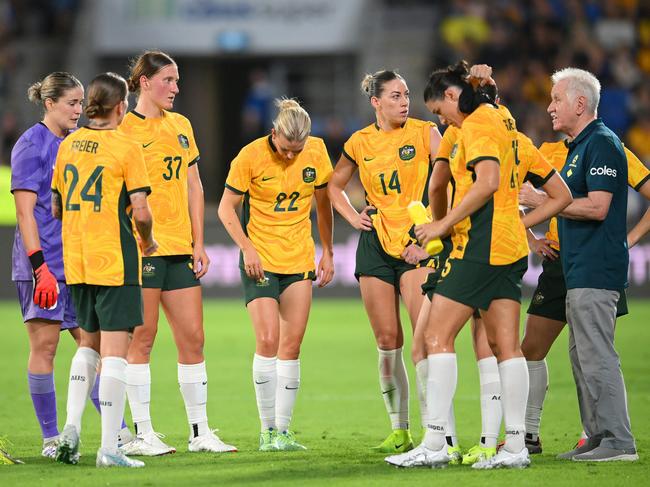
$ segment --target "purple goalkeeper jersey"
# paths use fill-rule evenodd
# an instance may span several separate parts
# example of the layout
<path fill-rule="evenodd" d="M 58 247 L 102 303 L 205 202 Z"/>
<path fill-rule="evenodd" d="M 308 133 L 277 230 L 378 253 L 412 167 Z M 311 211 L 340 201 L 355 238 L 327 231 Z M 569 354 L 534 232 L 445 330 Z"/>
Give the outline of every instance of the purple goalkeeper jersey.
<path fill-rule="evenodd" d="M 53 217 L 51 211 L 51 184 L 58 148 L 63 139 L 56 136 L 41 122 L 33 126 L 23 133 L 13 148 L 11 155 L 11 191 L 20 190 L 26 190 L 34 192 L 37 196 L 34 212 L 41 244 L 45 260 L 52 274 L 60 281 L 65 281 L 62 251 L 62 229 L 61 222 Z M 18 226 L 16 228 L 12 256 L 12 277 L 13 281 L 32 280 L 32 268 L 26 253 Z"/>

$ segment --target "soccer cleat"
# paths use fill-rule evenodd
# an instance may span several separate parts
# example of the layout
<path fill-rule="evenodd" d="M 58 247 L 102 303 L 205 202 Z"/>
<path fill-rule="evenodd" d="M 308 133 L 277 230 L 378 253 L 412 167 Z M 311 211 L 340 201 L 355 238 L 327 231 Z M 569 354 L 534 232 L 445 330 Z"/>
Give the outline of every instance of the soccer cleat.
<path fill-rule="evenodd" d="M 135 437 L 131 432 L 128 427 L 124 427 L 119 431 L 118 436 L 118 447 L 121 447 L 126 444 L 129 443 L 135 439 Z"/>
<path fill-rule="evenodd" d="M 9 447 L 12 444 L 5 438 L 0 436 L 0 465 L 5 465 L 24 464 L 24 462 L 12 456 L 8 451 Z"/>
<path fill-rule="evenodd" d="M 449 464 L 454 465 L 461 465 L 463 458 L 461 447 L 457 445 L 458 446 L 447 446 L 447 453 L 449 457 Z"/>
<path fill-rule="evenodd" d="M 58 436 L 49 438 L 43 440 L 43 444 L 41 454 L 42 457 L 54 459 L 56 455 L 57 447 Z"/>
<path fill-rule="evenodd" d="M 277 434 L 275 438 L 275 444 L 276 450 L 281 451 L 295 451 L 308 450 L 305 446 L 299 443 L 295 440 L 295 436 L 293 432 L 289 431 L 285 431 Z"/>
<path fill-rule="evenodd" d="M 126 455 L 141 456 L 159 456 L 176 452 L 175 448 L 164 443 L 161 439 L 165 437 L 163 434 L 152 431 L 143 434 L 139 434 L 130 442 L 125 444 L 120 447 L 121 451 Z"/>
<path fill-rule="evenodd" d="M 541 440 L 538 435 L 536 440 L 532 434 L 526 433 L 525 438 L 525 446 L 528 450 L 529 454 L 542 454 L 542 445 Z"/>
<path fill-rule="evenodd" d="M 599 446 L 587 452 L 573 456 L 572 460 L 578 462 L 602 462 L 625 461 L 635 461 L 639 459 L 636 449 L 615 449 L 602 446 Z"/>
<path fill-rule="evenodd" d="M 413 449 L 413 441 L 409 429 L 396 429 L 380 444 L 371 448 L 374 451 L 381 453 L 392 453 L 394 454 L 407 452 Z"/>
<path fill-rule="evenodd" d="M 80 458 L 79 449 L 79 435 L 74 425 L 66 425 L 62 433 L 60 434 L 56 451 L 55 461 L 68 464 L 77 464 Z"/>
<path fill-rule="evenodd" d="M 580 446 L 576 445 L 572 450 L 560 454 L 555 458 L 566 460 L 572 460 L 574 456 L 582 454 L 592 450 L 598 447 L 600 443 L 600 440 L 589 441 L 589 438 L 585 443 Z"/>
<path fill-rule="evenodd" d="M 509 468 L 527 468 L 530 464 L 530 460 L 527 448 L 524 448 L 518 453 L 511 453 L 504 448 L 501 448 L 497 454 L 487 459 L 477 462 L 472 465 L 472 469 L 486 469 Z"/>
<path fill-rule="evenodd" d="M 580 438 L 576 444 L 574 448 L 580 448 L 586 445 L 588 438 Z"/>
<path fill-rule="evenodd" d="M 497 454 L 497 447 L 484 447 L 479 444 L 472 447 L 469 450 L 462 458 L 462 465 L 472 465 L 478 462 L 487 460 L 493 457 Z"/>
<path fill-rule="evenodd" d="M 389 456 L 385 458 L 386 463 L 397 467 L 406 468 L 420 467 L 443 468 L 447 466 L 450 460 L 448 453 L 448 447 L 446 444 L 439 450 L 432 450 L 428 448 L 422 443 L 410 451 L 396 455 Z"/>
<path fill-rule="evenodd" d="M 101 468 L 106 467 L 118 467 L 137 468 L 141 468 L 145 466 L 144 462 L 127 457 L 119 448 L 113 451 L 105 448 L 100 448 L 97 453 L 96 462 L 96 466 Z"/>
<path fill-rule="evenodd" d="M 278 449 L 276 442 L 277 432 L 272 428 L 268 428 L 260 433 L 259 444 L 259 451 L 277 451 Z"/>
<path fill-rule="evenodd" d="M 194 437 L 189 440 L 188 450 L 191 452 L 203 452 L 201 451 L 217 453 L 232 452 L 237 452 L 237 447 L 226 444 L 215 434 L 216 430 L 211 430 L 202 435 Z"/>

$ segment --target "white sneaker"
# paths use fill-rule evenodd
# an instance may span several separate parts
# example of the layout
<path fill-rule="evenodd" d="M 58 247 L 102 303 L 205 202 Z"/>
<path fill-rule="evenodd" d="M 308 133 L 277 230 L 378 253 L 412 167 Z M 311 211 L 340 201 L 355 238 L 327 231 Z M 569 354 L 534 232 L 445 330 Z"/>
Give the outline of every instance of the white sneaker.
<path fill-rule="evenodd" d="M 121 447 L 126 444 L 134 440 L 136 438 L 135 437 L 131 432 L 128 427 L 124 427 L 119 431 L 118 436 L 118 447 Z"/>
<path fill-rule="evenodd" d="M 141 468 L 145 466 L 143 461 L 128 458 L 119 448 L 113 452 L 108 449 L 100 448 L 97 453 L 96 462 L 96 467 L 118 467 L 137 468 Z"/>
<path fill-rule="evenodd" d="M 188 450 L 191 452 L 199 452 L 204 451 L 217 453 L 230 452 L 237 452 L 237 447 L 226 444 L 215 434 L 216 430 L 211 430 L 207 433 L 190 439 L 189 441 Z"/>
<path fill-rule="evenodd" d="M 420 444 L 416 448 L 405 453 L 386 457 L 385 461 L 389 464 L 394 466 L 407 468 L 423 466 L 428 466 L 434 468 L 442 468 L 446 467 L 450 460 L 447 450 L 446 444 L 438 451 L 427 448 L 424 444 Z"/>
<path fill-rule="evenodd" d="M 527 468 L 530 464 L 529 451 L 525 448 L 518 453 L 511 453 L 504 449 L 506 448 L 501 448 L 496 455 L 488 459 L 480 461 L 472 465 L 472 468 L 477 469 L 492 469 L 505 467 L 506 468 Z"/>
<path fill-rule="evenodd" d="M 77 464 L 80 458 L 79 449 L 79 445 L 80 441 L 78 433 L 75 426 L 70 424 L 65 426 L 63 431 L 60 435 L 57 444 L 55 459 L 57 462 L 69 464 Z"/>
<path fill-rule="evenodd" d="M 43 440 L 42 452 L 41 453 L 42 457 L 54 459 L 56 456 L 56 452 L 59 436 L 54 436 L 56 437 L 47 438 Z"/>
<path fill-rule="evenodd" d="M 177 452 L 175 448 L 164 443 L 161 439 L 165 437 L 165 435 L 152 431 L 142 434 L 138 434 L 132 441 L 121 446 L 120 449 L 125 455 L 144 456 L 158 456 Z"/>

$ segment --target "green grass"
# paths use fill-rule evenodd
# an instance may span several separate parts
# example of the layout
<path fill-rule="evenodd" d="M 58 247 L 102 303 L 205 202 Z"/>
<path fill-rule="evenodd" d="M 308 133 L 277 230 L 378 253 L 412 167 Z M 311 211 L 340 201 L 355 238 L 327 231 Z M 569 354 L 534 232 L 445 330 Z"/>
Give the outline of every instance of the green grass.
<path fill-rule="evenodd" d="M 580 430 L 575 391 L 568 361 L 566 331 L 549 355 L 550 385 L 542 426 L 544 455 L 533 457 L 533 466 L 525 471 L 476 471 L 462 467 L 450 467 L 442 471 L 393 469 L 384 464 L 382 456 L 368 452 L 368 447 L 381 441 L 390 429 L 378 388 L 376 348 L 360 300 L 315 300 L 302 354 L 302 383 L 293 421 L 299 440 L 310 448 L 307 452 L 285 453 L 257 453 L 258 422 L 251 376 L 251 366 L 254 343 L 248 317 L 240 301 L 210 301 L 205 303 L 206 353 L 209 378 L 209 419 L 223 439 L 238 446 L 240 453 L 220 455 L 186 453 L 187 429 L 185 414 L 176 379 L 176 354 L 168 327 L 162 322 L 152 361 L 152 414 L 155 426 L 179 452 L 171 456 L 145 459 L 147 467 L 141 470 L 97 470 L 93 464 L 100 437 L 99 416 L 89 402 L 86 410 L 82 435 L 82 460 L 79 466 L 60 465 L 40 457 L 40 433 L 28 394 L 25 367 L 28 351 L 26 332 L 22 328 L 17 302 L 0 303 L 0 322 L 5 330 L 0 348 L 0 436 L 5 435 L 13 442 L 12 452 L 27 463 L 22 466 L 0 467 L 0 485 L 122 485 L 281 484 L 412 485 L 442 482 L 463 485 L 483 485 L 490 481 L 516 485 L 644 485 L 649 471 L 650 424 L 645 409 L 650 401 L 646 348 L 650 340 L 650 301 L 631 301 L 630 315 L 619 322 L 617 341 L 626 380 L 631 417 L 641 460 L 633 464 L 587 465 L 555 460 L 555 454 L 573 447 Z M 459 381 L 455 402 L 458 434 L 462 445 L 469 448 L 481 432 L 477 373 L 467 328 L 458 339 Z M 57 361 L 57 383 L 60 428 L 65 420 L 66 377 L 74 347 L 68 336 L 62 336 Z M 417 401 L 412 387 L 412 418 L 417 425 Z M 419 426 L 414 429 L 416 440 L 420 437 Z M 413 368 L 409 366 L 413 385 Z"/>

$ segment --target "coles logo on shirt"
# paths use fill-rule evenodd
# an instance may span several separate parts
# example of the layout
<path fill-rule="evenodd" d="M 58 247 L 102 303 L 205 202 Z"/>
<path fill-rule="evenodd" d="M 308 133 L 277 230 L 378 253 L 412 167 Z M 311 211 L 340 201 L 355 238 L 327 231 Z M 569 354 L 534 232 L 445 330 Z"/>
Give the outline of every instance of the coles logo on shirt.
<path fill-rule="evenodd" d="M 615 169 L 610 168 L 605 165 L 604 166 L 598 167 L 592 167 L 590 170 L 590 175 L 595 176 L 605 176 L 616 177 L 617 175 L 617 170 Z"/>

